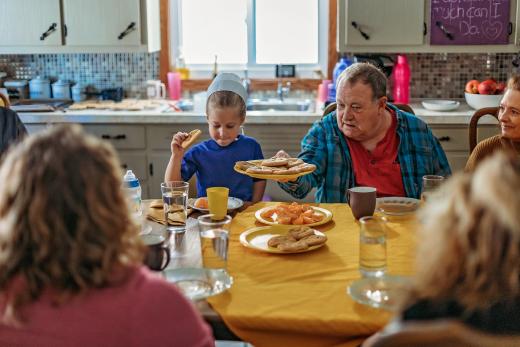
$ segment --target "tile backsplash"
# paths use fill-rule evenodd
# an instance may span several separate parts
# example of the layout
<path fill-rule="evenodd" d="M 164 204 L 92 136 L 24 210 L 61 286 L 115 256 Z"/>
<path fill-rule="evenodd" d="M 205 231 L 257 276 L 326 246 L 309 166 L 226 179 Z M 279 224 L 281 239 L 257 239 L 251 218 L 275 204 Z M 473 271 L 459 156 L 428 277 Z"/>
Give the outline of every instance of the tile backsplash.
<path fill-rule="evenodd" d="M 122 87 L 128 96 L 144 96 L 144 83 L 150 79 L 157 79 L 159 75 L 159 53 L 117 53 L 113 54 L 47 54 L 25 55 L 0 55 L 0 71 L 6 72 L 10 78 L 30 80 L 38 75 L 52 80 L 63 79 L 91 86 L 99 90 L 105 88 Z"/>
<path fill-rule="evenodd" d="M 29 80 L 39 75 L 54 80 L 60 78 L 92 86 L 98 89 L 117 87 L 123 87 L 128 96 L 144 96 L 144 83 L 150 79 L 157 79 L 159 75 L 159 53 L 118 53 L 116 54 L 48 54 L 26 55 L 0 55 L 0 71 L 6 72 L 10 78 L 25 79 Z M 509 53 L 470 54 L 442 53 L 407 54 L 411 70 L 411 98 L 463 98 L 465 83 L 471 79 L 483 79 L 491 77 L 499 81 L 505 81 L 510 74 L 520 72 L 512 63 L 517 54 Z M 388 91 L 392 90 L 392 82 L 390 78 Z"/>

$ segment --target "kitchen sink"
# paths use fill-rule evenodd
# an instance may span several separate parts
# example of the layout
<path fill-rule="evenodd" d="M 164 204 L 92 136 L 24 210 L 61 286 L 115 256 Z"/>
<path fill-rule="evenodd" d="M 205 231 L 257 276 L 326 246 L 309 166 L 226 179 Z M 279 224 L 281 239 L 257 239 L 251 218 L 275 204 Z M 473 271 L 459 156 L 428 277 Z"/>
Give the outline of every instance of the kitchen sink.
<path fill-rule="evenodd" d="M 252 111 L 300 111 L 307 112 L 312 111 L 311 107 L 313 104 L 312 100 L 308 99 L 299 99 L 287 98 L 283 100 L 277 99 L 252 99 L 248 100 L 247 106 L 247 110 Z"/>

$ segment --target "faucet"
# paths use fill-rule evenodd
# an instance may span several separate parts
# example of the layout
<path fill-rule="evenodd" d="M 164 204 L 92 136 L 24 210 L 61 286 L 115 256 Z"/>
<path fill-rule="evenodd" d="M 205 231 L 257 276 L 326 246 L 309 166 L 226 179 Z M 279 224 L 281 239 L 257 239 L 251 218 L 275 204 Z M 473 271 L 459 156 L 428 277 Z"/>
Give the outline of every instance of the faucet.
<path fill-rule="evenodd" d="M 285 101 L 284 100 L 284 96 L 288 96 L 291 86 L 291 82 L 287 82 L 285 88 L 281 80 L 279 80 L 277 88 L 277 94 L 281 102 Z"/>
<path fill-rule="evenodd" d="M 242 81 L 242 83 L 245 89 L 247 94 L 247 97 L 248 99 L 251 92 L 251 81 L 248 77 L 248 69 L 244 70 L 244 78 Z"/>

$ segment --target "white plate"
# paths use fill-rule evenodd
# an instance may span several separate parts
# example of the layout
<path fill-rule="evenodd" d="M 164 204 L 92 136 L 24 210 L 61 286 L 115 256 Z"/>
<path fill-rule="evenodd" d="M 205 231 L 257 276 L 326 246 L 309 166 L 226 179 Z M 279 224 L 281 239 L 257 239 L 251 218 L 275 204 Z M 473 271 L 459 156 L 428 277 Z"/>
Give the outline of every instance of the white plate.
<path fill-rule="evenodd" d="M 386 197 L 382 198 L 376 198 L 376 209 L 380 212 L 387 215 L 392 216 L 400 216 L 410 214 L 415 212 L 420 206 L 420 200 L 412 198 L 402 197 Z"/>
<path fill-rule="evenodd" d="M 243 202 L 241 199 L 233 197 L 228 197 L 228 211 L 231 211 L 239 208 L 243 206 Z M 208 213 L 209 209 L 200 208 L 195 206 L 194 205 L 194 204 L 197 199 L 191 198 L 189 199 L 188 200 L 188 206 L 198 211 Z"/>
<path fill-rule="evenodd" d="M 347 293 L 351 296 L 353 300 L 361 304 L 376 308 L 382 308 L 390 311 L 394 311 L 398 308 L 399 298 L 403 295 L 405 287 L 410 283 L 409 279 L 407 277 L 386 275 L 382 277 L 370 277 L 362 278 L 351 283 L 347 288 Z"/>
<path fill-rule="evenodd" d="M 424 100 L 426 101 L 422 101 L 422 103 L 423 107 L 429 110 L 436 111 L 449 111 L 457 109 L 460 105 L 460 102 L 452 100 Z"/>
<path fill-rule="evenodd" d="M 228 274 L 226 270 L 220 269 L 190 268 L 179 268 L 175 269 L 168 269 L 163 271 L 164 276 L 168 282 L 173 283 L 178 287 L 185 296 L 191 300 L 200 300 L 222 293 L 231 287 L 233 283 L 233 278 Z"/>

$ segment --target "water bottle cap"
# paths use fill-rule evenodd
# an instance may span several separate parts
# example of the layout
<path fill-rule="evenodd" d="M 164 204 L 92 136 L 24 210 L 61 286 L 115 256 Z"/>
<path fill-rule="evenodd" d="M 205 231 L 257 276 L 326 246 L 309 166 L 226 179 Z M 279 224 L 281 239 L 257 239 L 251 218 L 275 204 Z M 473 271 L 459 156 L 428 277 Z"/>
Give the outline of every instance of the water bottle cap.
<path fill-rule="evenodd" d="M 126 187 L 133 188 L 138 187 L 140 186 L 139 181 L 135 175 L 132 171 L 133 170 L 127 170 L 127 171 L 123 178 L 123 182 Z"/>

